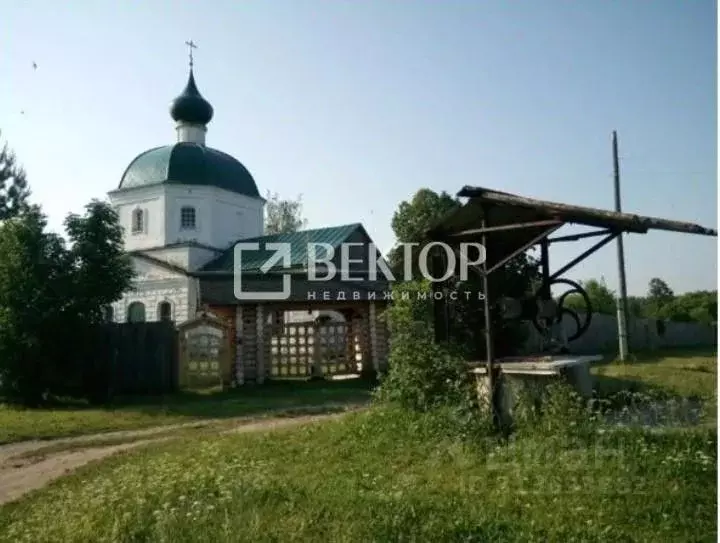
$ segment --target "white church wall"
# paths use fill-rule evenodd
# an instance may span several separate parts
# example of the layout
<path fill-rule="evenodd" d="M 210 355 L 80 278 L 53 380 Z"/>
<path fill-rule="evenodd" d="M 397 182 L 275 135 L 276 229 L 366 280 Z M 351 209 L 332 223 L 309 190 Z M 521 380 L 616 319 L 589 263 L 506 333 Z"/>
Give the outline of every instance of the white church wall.
<path fill-rule="evenodd" d="M 153 186 L 109 193 L 111 203 L 119 214 L 120 223 L 124 230 L 124 244 L 127 251 L 154 249 L 180 242 L 193 241 L 220 249 L 225 249 L 239 239 L 261 236 L 263 232 L 264 212 L 264 201 L 213 187 L 168 185 Z M 214 256 L 201 251 L 177 251 L 168 253 L 168 257 L 184 267 L 200 265 Z M 195 208 L 195 229 L 181 229 L 181 210 L 185 205 Z M 139 233 L 132 233 L 133 212 L 136 208 L 144 212 L 144 230 Z"/>
<path fill-rule="evenodd" d="M 212 187 L 166 186 L 166 243 L 170 244 L 185 241 L 194 241 L 224 250 L 238 239 L 262 235 L 264 201 Z M 192 230 L 181 230 L 181 209 L 185 206 L 195 207 L 196 213 L 196 228 Z"/>
<path fill-rule="evenodd" d="M 187 241 L 193 241 L 212 246 L 211 225 L 213 210 L 209 204 L 212 198 L 213 189 L 208 187 L 168 186 L 166 190 L 166 222 L 165 226 L 166 234 L 166 243 L 170 244 Z M 196 224 L 194 229 L 181 229 L 181 209 L 185 206 L 193 207 L 195 211 L 195 218 Z"/>
<path fill-rule="evenodd" d="M 166 279 L 171 280 L 186 277 L 177 272 L 169 270 L 164 267 L 157 265 L 144 259 L 135 257 L 131 259 L 135 273 L 135 281 L 138 282 L 156 280 L 162 280 Z"/>
<path fill-rule="evenodd" d="M 165 244 L 165 206 L 162 187 L 148 187 L 131 190 L 124 193 L 110 193 L 110 203 L 117 211 L 120 223 L 124 231 L 124 245 L 127 251 L 140 250 Z M 143 210 L 143 230 L 138 233 L 133 233 L 131 228 L 132 224 L 133 211 L 137 209 Z"/>
<path fill-rule="evenodd" d="M 133 264 L 136 274 L 132 290 L 126 293 L 121 300 L 113 304 L 113 317 L 116 322 L 126 322 L 128 307 L 134 302 L 142 302 L 145 307 L 145 320 L 149 322 L 159 320 L 158 308 L 160 303 L 168 301 L 171 305 L 171 315 L 174 322 L 181 323 L 188 319 L 188 315 L 194 315 L 194 302 L 192 285 L 193 279 L 138 258 L 132 258 Z"/>
<path fill-rule="evenodd" d="M 145 321 L 150 322 L 159 321 L 158 307 L 163 302 L 169 302 L 171 306 L 171 319 L 177 323 L 181 323 L 187 320 L 190 313 L 189 300 L 189 287 L 187 278 L 159 281 L 148 281 L 137 284 L 136 289 L 126 294 L 121 301 L 115 303 L 113 307 L 114 318 L 115 322 L 126 322 L 129 305 L 135 302 L 143 303 L 145 307 Z"/>
<path fill-rule="evenodd" d="M 190 271 L 195 271 L 208 262 L 223 253 L 220 251 L 215 251 L 208 249 L 196 247 L 189 247 L 187 257 L 187 269 Z"/>
<path fill-rule="evenodd" d="M 264 229 L 264 204 L 262 200 L 218 190 L 213 203 L 212 238 L 214 242 L 212 246 L 226 247 L 240 239 L 262 236 Z"/>
<path fill-rule="evenodd" d="M 121 300 L 113 304 L 113 314 L 115 322 L 127 322 L 129 305 L 137 301 L 145 305 L 145 321 L 150 322 L 159 321 L 159 305 L 163 302 L 169 302 L 171 306 L 171 319 L 177 323 L 181 323 L 188 320 L 190 314 L 194 314 L 190 300 L 190 286 L 188 278 L 172 279 L 136 282 L 135 289 L 125 294 Z"/>
<path fill-rule="evenodd" d="M 221 252 L 207 248 L 190 246 L 182 246 L 180 247 L 171 247 L 155 249 L 146 253 L 152 257 L 180 267 L 189 271 L 194 271 L 203 265 L 221 254 Z"/>

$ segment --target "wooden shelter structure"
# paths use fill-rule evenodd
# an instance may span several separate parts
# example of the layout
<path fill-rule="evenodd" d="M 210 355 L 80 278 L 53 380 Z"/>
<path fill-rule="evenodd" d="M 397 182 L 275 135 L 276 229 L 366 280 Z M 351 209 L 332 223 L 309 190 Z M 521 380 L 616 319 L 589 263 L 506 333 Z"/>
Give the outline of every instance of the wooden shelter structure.
<path fill-rule="evenodd" d="M 390 284 L 386 279 L 370 274 L 372 255 L 378 252 L 371 238 L 360 223 L 268 235 L 240 242 L 256 244 L 256 249 L 244 249 L 241 263 L 235 259 L 235 245 L 191 275 L 197 280 L 198 308 L 226 322 L 227 351 L 234 370 L 223 373 L 223 384 L 228 386 L 277 379 L 339 378 L 360 374 L 372 378 L 386 370 L 388 354 L 388 335 L 383 315 L 390 299 Z M 280 258 L 268 269 L 262 269 L 277 252 L 275 245 L 286 245 L 289 255 L 287 263 Z M 315 265 L 316 276 L 312 275 L 308 265 L 316 258 L 321 259 L 329 254 L 328 263 Z M 338 272 L 334 278 L 319 280 L 329 270 L 328 265 Z M 238 277 L 241 278 L 243 298 L 237 297 Z M 334 315 L 335 319 L 315 318 L 315 314 Z M 319 246 L 318 254 L 311 259 L 309 250 Z M 344 249 L 348 252 L 347 270 L 342 257 Z"/>
<path fill-rule="evenodd" d="M 618 212 L 535 199 L 481 187 L 465 186 L 456 196 L 468 199 L 465 204 L 450 213 L 428 232 L 429 240 L 447 243 L 460 256 L 460 243 L 479 242 L 485 247 L 485 261 L 475 269 L 482 276 L 484 293 L 485 363 L 481 371 L 487 378 L 489 390 L 494 391 L 494 382 L 500 369 L 506 373 L 514 371 L 558 372 L 558 357 L 531 356 L 495 360 L 493 347 L 492 312 L 496 309 L 498 300 L 489 279 L 493 272 L 501 268 L 514 258 L 535 246 L 540 246 L 540 268 L 542 281 L 534 299 L 521 301 L 510 311 L 515 318 L 538 321 L 552 321 L 562 317 L 562 313 L 574 313 L 552 300 L 551 287 L 560 281 L 573 285 L 584 294 L 580 286 L 562 277 L 567 272 L 623 233 L 644 234 L 651 230 L 659 230 L 717 237 L 717 230 L 691 223 Z M 550 269 L 549 249 L 552 244 L 595 237 L 600 238 L 594 245 L 554 271 Z M 447 341 L 449 332 L 449 315 L 447 301 L 443 296 L 434 296 L 435 341 Z M 562 227 L 571 224 L 592 227 L 591 231 L 570 235 L 550 237 Z M 582 334 L 588 323 L 578 323 L 578 333 Z M 559 357 L 570 365 L 574 362 L 568 357 Z M 434 289 L 442 289 L 442 285 L 436 282 Z"/>

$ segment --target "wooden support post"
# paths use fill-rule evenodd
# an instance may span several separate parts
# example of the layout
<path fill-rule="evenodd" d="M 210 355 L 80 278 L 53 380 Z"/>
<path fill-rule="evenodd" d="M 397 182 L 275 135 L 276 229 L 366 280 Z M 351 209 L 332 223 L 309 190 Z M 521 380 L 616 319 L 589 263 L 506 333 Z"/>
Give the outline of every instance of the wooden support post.
<path fill-rule="evenodd" d="M 262 304 L 258 304 L 256 310 L 256 326 L 257 346 L 256 369 L 256 383 L 260 384 L 264 383 L 265 377 L 265 349 L 264 326 L 265 322 L 264 315 L 264 307 Z"/>
<path fill-rule="evenodd" d="M 235 338 L 231 338 L 235 341 L 235 380 L 238 386 L 244 385 L 245 379 L 243 352 L 243 309 L 241 305 L 237 305 L 236 307 L 235 324 Z"/>
<path fill-rule="evenodd" d="M 322 367 L 322 359 L 324 355 L 324 347 L 321 342 L 320 326 L 317 322 L 312 326 L 313 348 L 313 354 L 310 374 L 310 378 L 316 380 L 323 379 L 324 375 Z"/>
<path fill-rule="evenodd" d="M 387 320 L 387 306 L 383 305 L 382 306 L 376 305 L 376 345 L 377 355 L 376 374 L 382 374 L 387 371 L 389 355 L 389 346 L 390 346 L 388 325 Z"/>
<path fill-rule="evenodd" d="M 540 260 L 540 266 L 542 285 L 539 294 L 541 300 L 552 300 L 552 294 L 550 284 L 549 251 L 549 243 L 548 238 L 544 238 L 540 244 L 541 253 Z M 543 334 L 541 338 L 541 350 L 545 350 L 548 345 L 552 345 L 550 340 L 555 323 L 551 321 L 548 326 L 547 332 L 549 336 Z M 563 326 L 562 319 L 558 326 L 562 332 Z"/>
<path fill-rule="evenodd" d="M 482 263 L 483 278 L 484 304 L 485 338 L 486 361 L 487 375 L 487 383 L 489 390 L 489 398 L 493 423 L 498 428 L 500 424 L 500 406 L 498 405 L 501 400 L 501 391 L 497 390 L 499 383 L 494 361 L 494 351 L 491 306 L 491 294 L 487 260 Z M 481 242 L 487 253 L 488 249 L 487 244 L 487 234 L 483 233 Z M 486 228 L 487 226 L 485 217 L 482 220 L 482 228 Z"/>
<path fill-rule="evenodd" d="M 369 307 L 370 301 L 368 305 L 364 307 L 361 313 L 361 317 L 358 322 L 360 329 L 359 335 L 360 343 L 360 348 L 362 355 L 362 373 L 364 374 L 373 372 L 373 353 L 370 326 Z"/>
<path fill-rule="evenodd" d="M 551 290 L 549 284 L 550 280 L 549 257 L 549 243 L 547 237 L 540 242 L 541 256 L 541 265 L 542 283 L 543 287 L 541 291 L 541 298 L 548 300 L 552 298 Z"/>
<path fill-rule="evenodd" d="M 369 301 L 369 324 L 370 340 L 372 367 L 367 369 L 371 371 L 364 370 L 366 371 L 362 372 L 369 376 L 373 375 L 377 375 L 379 368 L 379 351 L 378 347 L 377 320 L 376 306 L 374 301 Z"/>

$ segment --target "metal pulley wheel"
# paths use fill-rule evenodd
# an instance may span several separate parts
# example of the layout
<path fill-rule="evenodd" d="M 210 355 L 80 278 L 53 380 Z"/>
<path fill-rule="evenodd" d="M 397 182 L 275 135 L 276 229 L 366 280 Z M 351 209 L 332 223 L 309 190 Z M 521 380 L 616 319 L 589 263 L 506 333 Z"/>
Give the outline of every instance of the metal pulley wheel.
<path fill-rule="evenodd" d="M 586 333 L 590 326 L 593 311 L 591 302 L 587 293 L 580 284 L 568 279 L 559 278 L 551 281 L 547 288 L 551 288 L 555 285 L 564 285 L 571 287 L 555 300 L 544 300 L 540 298 L 541 288 L 535 295 L 538 305 L 538 310 L 533 321 L 535 327 L 541 334 L 556 324 L 561 324 L 564 315 L 568 315 L 576 326 L 574 333 L 567 335 L 567 342 L 574 341 Z M 565 302 L 571 294 L 577 294 L 582 298 L 584 307 L 580 310 L 565 307 Z"/>

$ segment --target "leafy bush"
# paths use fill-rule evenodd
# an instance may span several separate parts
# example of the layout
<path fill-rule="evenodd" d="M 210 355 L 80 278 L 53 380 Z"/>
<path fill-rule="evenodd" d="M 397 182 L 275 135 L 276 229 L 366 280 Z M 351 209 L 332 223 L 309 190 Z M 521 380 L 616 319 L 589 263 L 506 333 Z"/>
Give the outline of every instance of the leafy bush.
<path fill-rule="evenodd" d="M 515 406 L 513 413 L 513 432 L 518 437 L 541 436 L 545 439 L 563 441 L 567 446 L 570 442 L 587 444 L 594 439 L 604 413 L 601 405 L 594 401 L 589 402 L 583 398 L 566 382 L 558 380 L 542 385 L 542 398 L 539 403 L 529 394 L 522 391 L 516 391 Z"/>
<path fill-rule="evenodd" d="M 481 422 L 477 407 L 477 398 L 468 369 L 458 346 L 435 344 L 431 316 L 431 301 L 430 286 L 428 282 L 412 282 L 393 286 L 393 305 L 385 312 L 391 339 L 389 362 L 389 372 L 381 378 L 381 384 L 375 396 L 378 401 L 396 404 L 409 410 L 426 413 L 435 412 L 440 426 L 453 428 L 461 433 L 475 432 Z"/>

